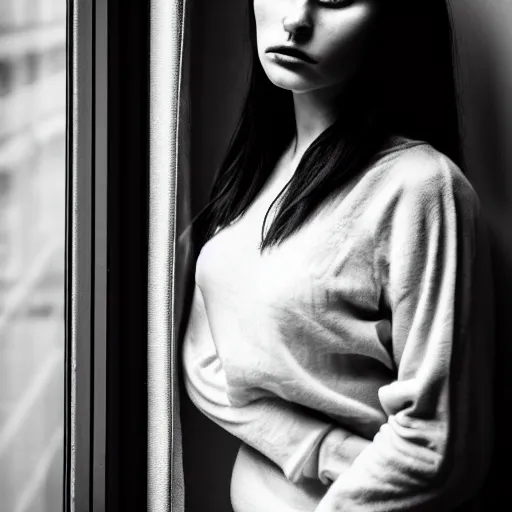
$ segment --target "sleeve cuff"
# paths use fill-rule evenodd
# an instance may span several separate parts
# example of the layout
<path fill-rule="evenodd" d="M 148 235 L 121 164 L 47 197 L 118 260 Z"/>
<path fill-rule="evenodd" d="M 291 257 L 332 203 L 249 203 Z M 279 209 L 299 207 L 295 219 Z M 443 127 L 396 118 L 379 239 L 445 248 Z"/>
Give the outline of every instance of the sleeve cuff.
<path fill-rule="evenodd" d="M 354 461 L 371 442 L 363 438 L 343 430 L 344 438 L 337 442 L 336 453 L 336 474 L 330 474 L 329 469 L 329 465 L 325 459 L 331 455 L 332 446 L 328 446 L 328 442 L 322 444 L 318 451 L 318 459 L 317 478 L 325 485 L 329 485 L 341 474 L 348 470 L 352 465 Z"/>
<path fill-rule="evenodd" d="M 321 428 L 317 428 L 307 436 L 301 446 L 283 467 L 284 475 L 293 483 L 297 483 L 303 478 L 317 478 L 318 472 L 318 449 L 322 441 L 329 432 L 336 427 L 332 424 L 324 424 Z"/>

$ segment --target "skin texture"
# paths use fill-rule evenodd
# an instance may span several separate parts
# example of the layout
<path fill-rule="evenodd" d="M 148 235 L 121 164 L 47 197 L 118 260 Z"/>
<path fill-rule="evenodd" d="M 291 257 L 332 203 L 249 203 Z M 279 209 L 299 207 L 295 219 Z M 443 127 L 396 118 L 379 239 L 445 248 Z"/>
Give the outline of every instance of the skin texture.
<path fill-rule="evenodd" d="M 359 63 L 363 61 L 366 37 L 376 20 L 380 3 L 375 0 L 333 0 L 329 1 L 297 0 L 254 0 L 254 10 L 256 22 L 258 53 L 262 65 L 269 79 L 277 86 L 298 93 L 306 93 L 325 89 L 339 90 L 343 83 L 358 69 Z M 275 54 L 267 53 L 268 48 L 277 45 L 291 45 L 304 51 L 318 62 L 314 64 L 283 65 L 275 59 Z"/>

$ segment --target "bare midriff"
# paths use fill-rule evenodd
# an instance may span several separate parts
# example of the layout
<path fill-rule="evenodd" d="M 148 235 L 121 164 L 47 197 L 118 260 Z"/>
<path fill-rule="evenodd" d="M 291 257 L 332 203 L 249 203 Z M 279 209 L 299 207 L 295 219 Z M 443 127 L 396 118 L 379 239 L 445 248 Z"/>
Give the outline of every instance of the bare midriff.
<path fill-rule="evenodd" d="M 267 458 L 247 445 L 242 443 L 234 466 L 231 483 L 231 500 L 234 512 L 313 512 L 327 489 L 320 481 L 308 480 L 300 484 L 294 484 L 289 481 L 280 469 Z"/>

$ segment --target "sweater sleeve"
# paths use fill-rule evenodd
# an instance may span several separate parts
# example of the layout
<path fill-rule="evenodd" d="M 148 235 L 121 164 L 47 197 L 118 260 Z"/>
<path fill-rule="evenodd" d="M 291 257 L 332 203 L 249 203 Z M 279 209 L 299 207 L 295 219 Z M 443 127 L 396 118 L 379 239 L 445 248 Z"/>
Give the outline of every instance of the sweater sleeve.
<path fill-rule="evenodd" d="M 377 245 L 375 267 L 392 319 L 392 349 L 397 368 L 397 380 L 379 390 L 379 399 L 389 419 L 347 470 L 334 481 L 318 506 L 315 512 L 372 512 L 449 510 L 470 498 L 482 483 L 489 463 L 491 444 L 490 427 L 491 423 L 493 338 L 492 292 L 485 226 L 480 215 L 478 199 L 469 183 L 455 166 L 443 158 L 438 166 L 423 173 L 402 174 L 399 190 L 389 203 Z"/>
<path fill-rule="evenodd" d="M 318 451 L 320 443 L 326 434 L 334 429 L 341 430 L 349 438 L 350 433 L 329 421 L 325 421 L 315 416 L 306 409 L 278 397 L 262 397 L 243 406 L 231 405 L 229 398 L 226 377 L 212 337 L 201 290 L 196 283 L 193 298 L 192 307 L 185 335 L 182 354 L 186 389 L 192 401 L 206 416 L 226 430 L 260 452 L 280 467 L 287 478 L 295 483 L 304 478 L 318 478 L 322 468 L 318 466 Z M 354 443 L 347 443 L 347 449 L 344 457 L 348 465 L 361 451 L 354 448 Z"/>

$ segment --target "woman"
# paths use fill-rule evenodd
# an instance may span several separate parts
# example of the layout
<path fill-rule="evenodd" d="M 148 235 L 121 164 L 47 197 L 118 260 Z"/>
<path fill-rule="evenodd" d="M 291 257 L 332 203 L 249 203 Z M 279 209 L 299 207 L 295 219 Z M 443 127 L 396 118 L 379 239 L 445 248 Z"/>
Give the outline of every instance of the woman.
<path fill-rule="evenodd" d="M 243 114 L 225 161 L 215 181 L 210 202 L 199 217 L 205 242 L 197 261 L 193 303 L 183 347 L 184 376 L 189 397 L 202 412 L 242 441 L 232 476 L 231 499 L 235 512 L 453 510 L 474 497 L 485 477 L 491 452 L 490 415 L 493 346 L 490 277 L 485 234 L 478 198 L 461 170 L 449 16 L 445 0 L 252 0 L 250 5 L 253 66 L 251 83 Z"/>

